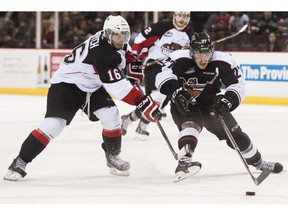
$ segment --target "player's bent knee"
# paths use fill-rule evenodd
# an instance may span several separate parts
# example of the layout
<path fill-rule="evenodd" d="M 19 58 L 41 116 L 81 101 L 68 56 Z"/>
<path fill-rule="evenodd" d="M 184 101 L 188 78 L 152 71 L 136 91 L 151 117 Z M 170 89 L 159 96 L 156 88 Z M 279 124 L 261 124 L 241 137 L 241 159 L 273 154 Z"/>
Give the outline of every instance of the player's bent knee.
<path fill-rule="evenodd" d="M 250 146 L 251 142 L 250 138 L 249 137 L 246 133 L 242 132 L 240 133 L 234 137 L 233 137 L 237 145 L 240 150 L 240 151 L 244 151 L 245 150 Z M 234 148 L 230 140 L 227 140 L 227 144 L 230 148 L 234 149 Z"/>
<path fill-rule="evenodd" d="M 106 130 L 116 130 L 116 129 L 121 127 L 121 118 L 117 107 L 115 106 L 111 106 L 113 107 L 106 107 L 99 109 L 93 113 L 100 119 L 103 128 Z"/>
<path fill-rule="evenodd" d="M 38 128 L 48 137 L 49 137 L 50 140 L 58 136 L 66 126 L 66 120 L 61 118 L 53 117 L 48 117 L 50 118 L 45 118 L 42 122 Z"/>
<path fill-rule="evenodd" d="M 193 128 L 195 129 L 200 133 L 202 129 L 200 125 L 198 123 L 191 121 L 188 121 L 184 122 L 181 126 L 182 130 L 186 129 L 187 128 Z"/>

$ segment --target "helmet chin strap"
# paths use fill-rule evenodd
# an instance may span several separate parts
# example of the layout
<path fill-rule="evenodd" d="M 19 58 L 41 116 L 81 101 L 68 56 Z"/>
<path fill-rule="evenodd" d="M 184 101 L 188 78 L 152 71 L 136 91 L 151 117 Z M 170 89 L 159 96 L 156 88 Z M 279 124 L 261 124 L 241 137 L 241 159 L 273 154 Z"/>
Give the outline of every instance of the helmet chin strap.
<path fill-rule="evenodd" d="M 112 43 L 111 33 L 109 36 L 105 36 L 105 40 L 113 47 L 114 47 Z"/>
<path fill-rule="evenodd" d="M 110 34 L 107 39 L 108 39 L 108 42 L 111 46 L 112 44 L 112 34 Z"/>

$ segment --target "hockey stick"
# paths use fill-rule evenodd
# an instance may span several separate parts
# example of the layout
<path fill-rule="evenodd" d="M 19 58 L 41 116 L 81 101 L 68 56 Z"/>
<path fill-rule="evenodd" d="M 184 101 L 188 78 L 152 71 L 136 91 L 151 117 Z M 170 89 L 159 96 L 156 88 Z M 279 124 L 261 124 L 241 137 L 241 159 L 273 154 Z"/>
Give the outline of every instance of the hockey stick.
<path fill-rule="evenodd" d="M 235 140 L 234 139 L 225 122 L 224 121 L 223 117 L 220 114 L 219 117 L 218 117 L 225 132 L 233 146 L 236 151 L 240 157 L 242 161 L 245 166 L 245 167 L 253 181 L 257 186 L 259 185 L 269 176 L 270 172 L 271 171 L 267 170 L 262 171 L 260 175 L 256 178 L 253 175 L 250 170 L 246 161 L 241 153 L 241 152 L 237 145 Z"/>
<path fill-rule="evenodd" d="M 175 159 L 176 160 L 178 160 L 178 155 L 173 148 L 163 128 L 159 121 L 160 120 L 155 119 L 155 121 L 159 129 L 167 144 L 171 152 Z"/>
<path fill-rule="evenodd" d="M 246 30 L 248 26 L 248 24 L 245 24 L 239 31 L 231 35 L 217 40 L 212 42 L 213 46 L 215 44 L 217 44 L 232 38 L 240 34 Z M 165 58 L 157 59 L 151 62 L 144 64 L 144 67 L 148 67 L 160 62 L 164 60 L 170 58 L 168 57 Z"/>
<path fill-rule="evenodd" d="M 248 24 L 247 24 L 243 26 L 239 31 L 234 34 L 231 35 L 215 41 L 214 40 L 213 44 L 217 44 L 227 40 L 228 39 L 232 38 L 240 34 L 246 30 L 248 26 Z"/>
<path fill-rule="evenodd" d="M 155 119 L 155 121 L 160 131 L 168 146 L 171 152 L 175 159 L 176 160 L 178 160 L 178 155 L 173 148 L 171 142 L 170 142 L 168 137 L 165 132 L 159 120 L 157 119 Z M 143 96 L 145 95 L 145 94 L 142 89 L 139 83 L 140 82 L 136 82 L 137 87 Z"/>
<path fill-rule="evenodd" d="M 160 58 L 150 62 L 143 65 L 144 67 L 148 67 L 160 62 L 169 58 L 170 57 L 166 57 L 164 58 Z"/>

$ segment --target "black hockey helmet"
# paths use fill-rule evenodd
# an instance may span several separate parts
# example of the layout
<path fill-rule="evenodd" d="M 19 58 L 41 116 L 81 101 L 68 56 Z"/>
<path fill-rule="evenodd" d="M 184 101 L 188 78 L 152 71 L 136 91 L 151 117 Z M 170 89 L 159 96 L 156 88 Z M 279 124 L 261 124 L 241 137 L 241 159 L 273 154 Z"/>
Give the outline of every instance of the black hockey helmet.
<path fill-rule="evenodd" d="M 214 46 L 212 41 L 211 40 L 210 36 L 205 32 L 201 32 L 197 33 L 194 33 L 191 38 L 190 44 L 192 51 L 192 52 L 196 52 L 195 51 L 200 53 L 213 52 L 214 50 Z"/>

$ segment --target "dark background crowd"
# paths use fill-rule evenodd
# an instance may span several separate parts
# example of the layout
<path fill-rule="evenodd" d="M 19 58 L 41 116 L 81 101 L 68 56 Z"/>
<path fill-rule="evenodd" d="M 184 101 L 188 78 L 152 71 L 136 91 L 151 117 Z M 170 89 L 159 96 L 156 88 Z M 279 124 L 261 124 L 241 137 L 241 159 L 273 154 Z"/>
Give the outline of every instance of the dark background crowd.
<path fill-rule="evenodd" d="M 205 30 L 210 34 L 213 40 L 219 39 L 237 32 L 245 24 L 249 24 L 247 31 L 229 41 L 218 44 L 216 48 L 223 50 L 238 51 L 263 51 L 288 52 L 288 12 L 262 12 L 209 12 L 191 12 L 191 27 L 197 32 Z M 59 48 L 73 48 L 92 34 L 102 29 L 105 18 L 111 14 L 119 14 L 126 18 L 131 27 L 132 35 L 130 42 L 132 44 L 135 37 L 145 26 L 153 23 L 153 12 L 146 12 L 146 23 L 145 20 L 145 12 L 59 12 Z M 0 12 L 0 48 L 35 48 L 36 28 L 36 12 Z M 41 12 L 42 33 L 41 42 L 41 48 L 54 48 L 54 28 L 55 12 Z M 158 12 L 158 20 L 172 19 L 174 12 Z M 150 22 L 147 23 L 147 17 Z"/>

